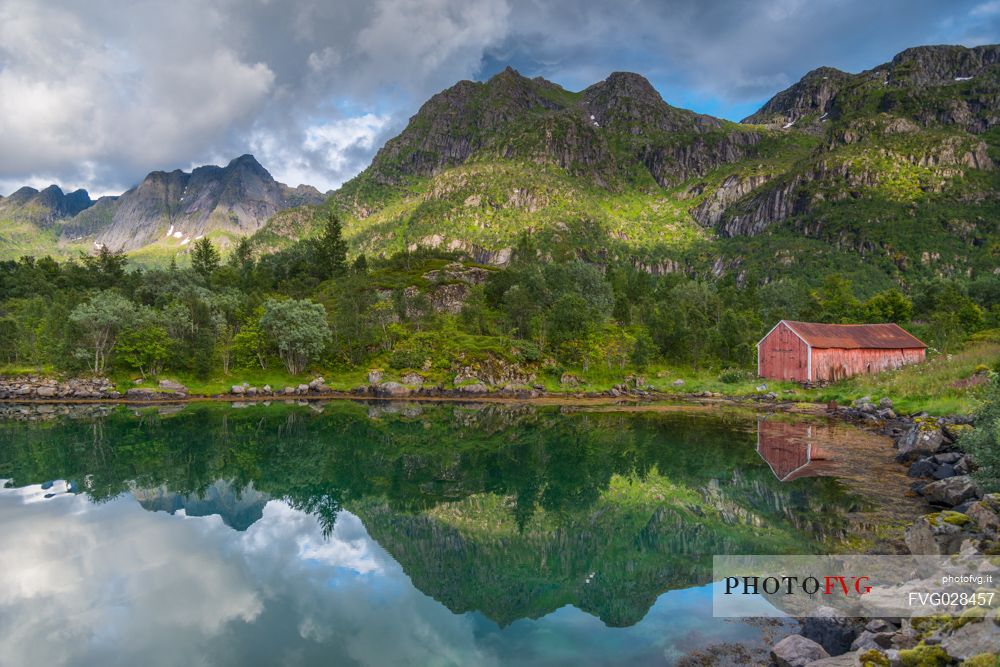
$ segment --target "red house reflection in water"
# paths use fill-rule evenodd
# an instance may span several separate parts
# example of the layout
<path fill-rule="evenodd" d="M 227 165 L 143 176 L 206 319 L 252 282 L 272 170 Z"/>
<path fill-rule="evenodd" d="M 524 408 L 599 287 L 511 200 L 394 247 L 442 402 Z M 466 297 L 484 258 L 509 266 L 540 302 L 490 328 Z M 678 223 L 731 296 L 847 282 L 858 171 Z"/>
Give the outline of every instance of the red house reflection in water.
<path fill-rule="evenodd" d="M 758 419 L 757 442 L 756 451 L 767 463 L 778 480 L 784 482 L 804 477 L 830 475 L 830 454 L 818 445 L 814 425 L 806 423 L 788 423 L 763 417 Z"/>

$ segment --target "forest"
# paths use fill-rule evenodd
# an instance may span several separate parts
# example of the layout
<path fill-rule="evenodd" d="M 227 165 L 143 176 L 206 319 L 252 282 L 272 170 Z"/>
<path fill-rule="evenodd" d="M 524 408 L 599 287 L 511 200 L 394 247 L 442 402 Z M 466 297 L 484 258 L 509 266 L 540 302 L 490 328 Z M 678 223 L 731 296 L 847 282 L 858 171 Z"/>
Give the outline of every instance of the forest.
<path fill-rule="evenodd" d="M 133 265 L 125 254 L 107 250 L 65 261 L 30 257 L 0 263 L 0 362 L 10 369 L 147 378 L 166 373 L 188 378 L 239 378 L 278 368 L 292 376 L 313 373 L 337 374 L 372 367 L 419 372 L 448 383 L 458 367 L 477 361 L 513 365 L 556 378 L 568 371 L 619 376 L 657 365 L 684 367 L 733 379 L 749 377 L 755 364 L 755 342 L 780 318 L 840 323 L 897 322 L 939 352 L 954 352 L 976 333 L 1000 327 L 1000 279 L 991 275 L 972 281 L 938 278 L 870 293 L 837 273 L 768 282 L 751 276 L 739 285 L 732 276 L 718 279 L 672 273 L 656 277 L 625 262 L 547 261 L 528 235 L 521 238 L 505 268 L 478 265 L 456 254 L 425 249 L 384 258 L 350 257 L 337 215 L 324 209 L 321 233 L 275 252 L 261 252 L 250 239 L 241 239 L 225 258 L 209 237 L 196 241 L 188 254 L 160 269 Z M 483 278 L 463 287 L 459 304 L 442 309 L 431 296 L 446 266 L 474 267 Z"/>

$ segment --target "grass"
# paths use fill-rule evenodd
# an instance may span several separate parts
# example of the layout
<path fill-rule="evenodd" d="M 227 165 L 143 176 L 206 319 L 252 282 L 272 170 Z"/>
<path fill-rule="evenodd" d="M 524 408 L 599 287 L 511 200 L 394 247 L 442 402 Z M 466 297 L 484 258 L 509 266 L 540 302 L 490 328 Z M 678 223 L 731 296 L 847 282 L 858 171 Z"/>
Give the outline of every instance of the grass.
<path fill-rule="evenodd" d="M 730 397 L 744 397 L 759 394 L 758 387 L 784 401 L 825 403 L 833 400 L 844 405 L 864 396 L 892 399 L 897 412 L 904 414 L 925 411 L 933 415 L 968 413 L 975 407 L 983 385 L 964 382 L 986 368 L 996 368 L 1000 361 L 1000 342 L 989 339 L 971 342 L 960 353 L 932 355 L 927 362 L 872 376 L 859 376 L 823 387 L 806 389 L 795 383 L 762 379 L 747 370 L 744 377 L 715 369 L 693 369 L 688 366 L 657 365 L 638 372 L 633 369 L 590 368 L 586 371 L 570 368 L 539 369 L 534 383 L 551 393 L 570 395 L 589 392 L 605 392 L 634 375 L 641 377 L 641 386 L 651 386 L 659 393 L 681 397 L 706 391 Z M 332 390 L 346 391 L 366 384 L 369 368 L 383 368 L 385 380 L 398 380 L 407 370 L 391 368 L 386 356 L 360 367 L 349 369 L 312 368 L 306 373 L 292 375 L 276 364 L 268 369 L 234 369 L 227 375 L 198 378 L 190 374 L 169 372 L 137 383 L 135 373 L 115 372 L 108 375 L 121 392 L 133 387 L 157 388 L 159 379 L 175 380 L 185 385 L 193 394 L 208 395 L 228 393 L 232 386 L 245 382 L 259 388 L 269 384 L 274 390 L 305 383 L 321 375 Z M 446 350 L 427 350 L 432 362 L 439 354 L 444 357 L 428 371 L 418 371 L 432 384 L 441 383 L 449 387 L 454 374 L 450 364 L 460 349 L 468 362 L 474 365 L 475 360 L 506 359 L 506 363 L 516 363 L 512 350 L 517 347 L 516 341 L 491 337 L 476 337 L 467 335 L 445 337 L 451 343 Z M 0 375 L 58 375 L 54 368 L 7 364 L 0 367 Z M 579 385 L 562 385 L 560 380 L 563 373 L 569 373 L 579 378 Z M 523 368 L 528 371 L 533 365 L 521 362 Z"/>
<path fill-rule="evenodd" d="M 872 376 L 860 376 L 836 383 L 827 387 L 806 391 L 806 395 L 815 400 L 824 401 L 835 400 L 844 404 L 865 395 L 875 398 L 888 397 L 893 400 L 897 411 L 904 413 L 924 411 L 935 415 L 967 413 L 973 409 L 981 386 L 967 386 L 957 385 L 958 381 L 966 380 L 983 367 L 993 368 L 1000 360 L 1000 344 L 992 342 L 977 342 L 954 354 L 937 354 L 930 358 L 927 362 Z"/>

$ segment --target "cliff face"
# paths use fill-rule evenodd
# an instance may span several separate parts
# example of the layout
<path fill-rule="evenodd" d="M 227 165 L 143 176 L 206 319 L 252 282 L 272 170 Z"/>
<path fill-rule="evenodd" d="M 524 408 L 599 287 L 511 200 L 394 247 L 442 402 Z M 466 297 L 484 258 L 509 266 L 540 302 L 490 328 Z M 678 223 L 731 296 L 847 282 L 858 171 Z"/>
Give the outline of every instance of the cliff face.
<path fill-rule="evenodd" d="M 60 219 L 74 216 L 92 206 L 94 202 L 90 198 L 86 190 L 81 189 L 65 194 L 57 185 L 51 185 L 40 191 L 27 186 L 19 189 L 6 198 L 0 198 L 0 219 L 21 219 L 42 226 L 47 226 Z"/>
<path fill-rule="evenodd" d="M 117 199 L 111 223 L 97 234 L 95 243 L 115 249 L 132 250 L 169 236 L 184 242 L 212 231 L 223 231 L 245 236 L 255 232 L 275 213 L 292 205 L 321 202 L 323 197 L 316 190 L 307 186 L 293 189 L 275 181 L 251 154 L 232 160 L 226 167 L 204 166 L 187 173 L 179 170 L 151 173 L 137 186 Z"/>
<path fill-rule="evenodd" d="M 0 253 L 2 249 L 3 226 L 9 225 L 26 235 L 25 228 L 34 229 L 37 235 L 54 234 L 62 244 L 88 242 L 95 248 L 106 246 L 114 250 L 134 250 L 162 240 L 180 246 L 200 235 L 218 231 L 240 236 L 252 234 L 277 212 L 293 206 L 321 203 L 326 197 L 311 186 L 289 187 L 274 180 L 252 155 L 244 155 L 230 162 L 226 167 L 208 166 L 198 167 L 189 173 L 179 170 L 169 172 L 155 171 L 146 176 L 140 184 L 118 197 L 103 197 L 94 202 L 84 189 L 66 194 L 55 184 L 40 191 L 25 186 L 0 201 Z"/>
<path fill-rule="evenodd" d="M 749 155 L 760 137 L 718 119 L 669 106 L 643 76 L 620 71 L 576 94 L 542 78 L 529 79 L 509 68 L 484 83 L 463 81 L 436 95 L 423 105 L 401 134 L 387 143 L 356 183 L 345 188 L 348 192 L 369 181 L 388 186 L 400 185 L 413 177 L 430 177 L 471 160 L 524 159 L 557 165 L 602 187 L 616 189 L 635 176 L 636 170 L 644 170 L 661 185 L 667 185 Z"/>

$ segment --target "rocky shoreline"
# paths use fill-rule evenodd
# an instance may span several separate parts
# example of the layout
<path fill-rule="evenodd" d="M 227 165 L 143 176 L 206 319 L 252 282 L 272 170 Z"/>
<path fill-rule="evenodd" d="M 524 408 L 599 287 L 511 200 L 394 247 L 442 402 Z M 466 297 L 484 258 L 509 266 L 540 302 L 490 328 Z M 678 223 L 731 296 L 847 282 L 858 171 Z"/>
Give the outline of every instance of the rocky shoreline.
<path fill-rule="evenodd" d="M 915 479 L 910 488 L 926 500 L 932 512 L 916 520 L 905 532 L 905 545 L 913 555 L 1000 555 L 1000 494 L 983 494 L 970 475 L 976 464 L 959 446 L 961 434 L 972 427 L 970 418 L 962 416 L 934 418 L 923 413 L 906 416 L 896 415 L 888 398 L 876 403 L 866 396 L 850 406 L 829 405 L 827 412 L 892 438 L 898 463 L 909 466 L 908 475 Z M 801 619 L 801 630 L 778 641 L 770 651 L 771 663 L 780 667 L 893 667 L 962 665 L 990 667 L 1000 664 L 1000 616 L 996 612 L 981 614 L 967 612 L 957 617 L 937 616 L 921 618 L 842 618 L 832 608 L 827 615 Z M 1000 567 L 992 567 L 1000 576 Z"/>

